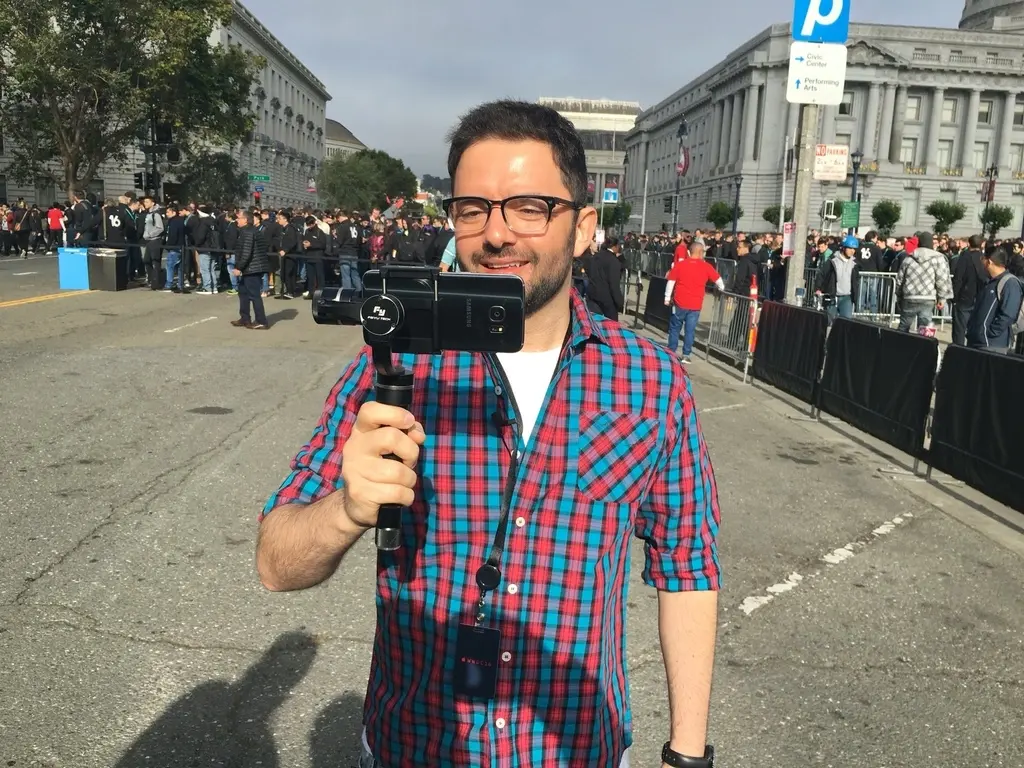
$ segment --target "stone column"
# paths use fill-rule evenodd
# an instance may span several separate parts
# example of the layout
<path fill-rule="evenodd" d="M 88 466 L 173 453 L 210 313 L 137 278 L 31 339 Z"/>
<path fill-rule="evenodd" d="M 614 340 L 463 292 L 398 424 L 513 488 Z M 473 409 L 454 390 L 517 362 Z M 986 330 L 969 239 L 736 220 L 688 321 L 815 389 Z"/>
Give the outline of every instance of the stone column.
<path fill-rule="evenodd" d="M 705 167 L 709 170 L 719 167 L 718 161 L 721 145 L 721 137 L 723 125 L 724 105 L 722 101 L 717 101 L 713 103 L 713 110 L 710 149 L 706 156 Z"/>
<path fill-rule="evenodd" d="M 797 104 L 789 104 L 788 122 L 786 132 L 789 138 L 789 145 L 791 148 L 795 146 L 799 143 L 799 138 L 798 134 L 800 117 L 801 105 Z M 785 149 L 786 136 L 783 136 L 783 148 Z"/>
<path fill-rule="evenodd" d="M 930 169 L 937 165 L 938 146 L 942 109 L 945 93 L 945 87 L 935 87 L 933 91 L 930 105 L 929 126 L 927 138 L 927 149 L 925 159 L 925 166 Z"/>
<path fill-rule="evenodd" d="M 973 169 L 973 149 L 976 142 L 977 129 L 981 92 L 980 88 L 970 90 L 967 112 L 964 121 L 964 128 L 961 151 L 961 160 L 960 165 L 965 169 Z M 972 176 L 975 174 L 965 174 L 965 176 Z"/>
<path fill-rule="evenodd" d="M 876 143 L 877 127 L 879 119 L 880 93 L 880 84 L 871 82 L 870 86 L 866 112 L 864 117 L 861 144 L 860 148 L 866 158 L 876 158 Z"/>
<path fill-rule="evenodd" d="M 894 118 L 896 87 L 892 84 L 886 83 L 884 92 L 879 130 L 878 145 L 876 156 L 879 161 L 889 161 Z"/>
<path fill-rule="evenodd" d="M 719 168 L 729 163 L 730 143 L 730 139 L 733 120 L 733 101 L 731 95 L 724 98 L 722 126 L 719 138 L 719 144 L 720 142 L 717 164 Z"/>
<path fill-rule="evenodd" d="M 820 143 L 829 144 L 834 144 L 836 139 L 836 121 L 838 113 L 838 107 L 834 105 L 827 105 L 822 110 L 822 122 L 820 138 Z M 852 151 L 856 148 L 851 148 Z"/>
<path fill-rule="evenodd" d="M 904 133 L 906 117 L 908 96 L 909 95 L 907 86 L 897 86 L 893 124 L 892 143 L 890 147 L 890 161 L 899 163 L 900 155 Z"/>
<path fill-rule="evenodd" d="M 1008 169 L 1010 164 L 1010 149 L 1013 130 L 1013 117 L 1017 93 L 1012 91 L 1005 94 L 1001 128 L 999 136 L 999 147 L 997 164 L 1000 169 Z"/>
<path fill-rule="evenodd" d="M 745 101 L 744 122 L 744 150 L 742 155 L 744 162 L 753 162 L 755 158 L 756 132 L 759 101 L 759 86 L 753 84 L 748 87 Z"/>
<path fill-rule="evenodd" d="M 744 97 L 742 92 L 735 92 L 732 97 L 732 115 L 727 162 L 732 163 L 738 161 L 741 157 L 741 143 L 742 135 L 743 107 Z"/>

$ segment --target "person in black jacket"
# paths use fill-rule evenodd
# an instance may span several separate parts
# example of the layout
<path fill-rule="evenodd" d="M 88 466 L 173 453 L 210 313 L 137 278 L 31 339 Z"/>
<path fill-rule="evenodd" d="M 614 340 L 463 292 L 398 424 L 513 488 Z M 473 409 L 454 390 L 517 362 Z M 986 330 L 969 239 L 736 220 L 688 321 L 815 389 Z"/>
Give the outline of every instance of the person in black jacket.
<path fill-rule="evenodd" d="M 278 289 L 277 298 L 290 299 L 299 295 L 297 283 L 298 271 L 298 256 L 300 252 L 299 233 L 290 222 L 287 211 L 282 210 L 277 213 L 276 222 L 278 226 L 278 236 L 276 246 L 281 268 L 281 279 Z"/>
<path fill-rule="evenodd" d="M 199 264 L 201 287 L 196 293 L 200 295 L 212 295 L 217 293 L 216 256 L 210 253 L 214 236 L 215 221 L 208 206 L 200 206 L 188 220 L 189 233 L 189 240 L 199 254 Z"/>
<path fill-rule="evenodd" d="M 84 198 L 80 191 L 73 191 L 72 196 L 73 204 L 71 214 L 73 231 L 72 242 L 68 244 L 75 247 L 87 247 L 93 240 L 93 208 Z"/>
<path fill-rule="evenodd" d="M 314 291 L 323 287 L 325 283 L 324 272 L 324 260 L 327 250 L 329 234 L 323 232 L 320 228 L 317 220 L 312 214 L 305 218 L 301 241 L 305 254 L 303 259 L 306 264 L 306 280 L 303 298 L 311 298 Z"/>
<path fill-rule="evenodd" d="M 188 270 L 188 254 L 186 248 L 185 218 L 179 214 L 179 210 L 174 206 L 168 206 L 165 213 L 166 229 L 164 245 L 166 246 L 166 280 L 164 286 L 164 291 L 185 294 L 190 292 L 186 285 L 186 274 Z M 175 270 L 177 270 L 177 282 L 175 285 Z"/>
<path fill-rule="evenodd" d="M 238 278 L 239 318 L 230 322 L 233 326 L 265 331 L 269 326 L 261 293 L 263 278 L 269 269 L 269 239 L 265 229 L 255 224 L 253 214 L 241 208 L 237 214 L 238 237 L 236 242 L 234 275 Z"/>
<path fill-rule="evenodd" d="M 600 250 L 591 256 L 585 266 L 586 278 L 586 301 L 591 312 L 603 315 L 611 320 L 618 320 L 618 316 L 624 306 L 624 300 L 621 288 L 622 272 L 622 263 L 618 255 L 621 249 L 617 238 L 608 236 Z"/>
<path fill-rule="evenodd" d="M 990 279 L 983 263 L 982 240 L 981 235 L 972 235 L 968 241 L 968 249 L 956 259 L 952 279 L 953 288 L 952 327 L 952 343 L 956 345 L 966 345 L 967 328 L 979 291 Z"/>
<path fill-rule="evenodd" d="M 353 296 L 361 295 L 363 287 L 358 267 L 359 254 L 362 247 L 360 225 L 342 210 L 339 214 L 339 219 L 334 231 L 336 236 L 336 252 L 339 259 L 339 267 L 343 293 Z"/>

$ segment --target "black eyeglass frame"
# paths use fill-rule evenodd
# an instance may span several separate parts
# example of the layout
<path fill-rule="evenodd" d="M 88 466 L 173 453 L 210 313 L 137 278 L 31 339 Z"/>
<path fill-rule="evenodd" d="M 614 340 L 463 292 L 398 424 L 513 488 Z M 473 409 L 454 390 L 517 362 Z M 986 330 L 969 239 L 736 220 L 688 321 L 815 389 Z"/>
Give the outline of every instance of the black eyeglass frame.
<path fill-rule="evenodd" d="M 486 204 L 488 213 L 496 207 L 500 207 L 503 220 L 505 224 L 512 232 L 516 231 L 508 222 L 506 211 L 506 206 L 511 202 L 518 200 L 537 200 L 545 202 L 549 208 L 543 231 L 548 227 L 558 205 L 562 205 L 577 213 L 587 206 L 561 197 L 535 194 L 522 194 L 508 197 L 502 200 L 492 200 L 479 196 L 462 196 L 449 198 L 442 200 L 442 208 L 446 216 L 451 218 L 450 211 L 452 205 L 461 201 L 480 201 Z"/>

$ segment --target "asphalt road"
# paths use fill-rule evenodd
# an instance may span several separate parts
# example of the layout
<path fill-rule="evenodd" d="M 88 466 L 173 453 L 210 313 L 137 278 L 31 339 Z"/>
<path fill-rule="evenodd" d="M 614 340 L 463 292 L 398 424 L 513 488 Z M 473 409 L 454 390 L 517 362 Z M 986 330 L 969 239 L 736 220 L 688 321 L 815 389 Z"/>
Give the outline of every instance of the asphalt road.
<path fill-rule="evenodd" d="M 16 302 L 57 292 L 54 259 L 0 263 L 0 718 L 0 765 L 69 767 L 217 766 L 318 767 L 353 765 L 374 623 L 372 541 L 363 541 L 329 584 L 300 594 L 266 594 L 258 584 L 252 566 L 257 511 L 285 474 L 289 458 L 307 438 L 331 384 L 361 343 L 356 330 L 315 326 L 303 301 L 269 302 L 273 328 L 264 334 L 232 328 L 234 299 L 130 291 L 119 294 L 88 293 L 30 303 Z M 795 420 L 798 411 L 769 392 L 742 385 L 730 371 L 699 360 L 692 367 L 695 389 L 719 482 L 723 510 L 722 555 L 726 571 L 711 729 L 724 766 L 1024 767 L 1024 533 L 1021 518 L 975 495 L 885 476 L 877 471 L 901 458 L 879 456 L 872 441 L 848 429 Z M 636 737 L 634 765 L 656 767 L 669 722 L 657 633 L 655 593 L 642 585 L 636 568 L 629 598 L 629 656 Z"/>

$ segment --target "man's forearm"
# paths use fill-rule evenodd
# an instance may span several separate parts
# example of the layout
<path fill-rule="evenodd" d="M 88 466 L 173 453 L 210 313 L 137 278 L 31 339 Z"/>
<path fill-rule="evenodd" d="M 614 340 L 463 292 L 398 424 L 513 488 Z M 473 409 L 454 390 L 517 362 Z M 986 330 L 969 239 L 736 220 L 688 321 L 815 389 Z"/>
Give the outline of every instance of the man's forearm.
<path fill-rule="evenodd" d="M 288 591 L 304 589 L 321 583 L 334 573 L 344 555 L 367 530 L 351 522 L 344 510 L 343 493 L 336 492 L 310 505 L 286 505 L 273 510 L 261 523 L 257 545 L 256 562 L 261 583 L 268 589 L 274 591 Z"/>
<path fill-rule="evenodd" d="M 667 678 L 671 719 L 670 743 L 674 751 L 697 758 L 703 754 L 706 741 L 717 624 L 718 593 L 714 591 L 671 592 L 659 591 L 659 631 Z"/>

